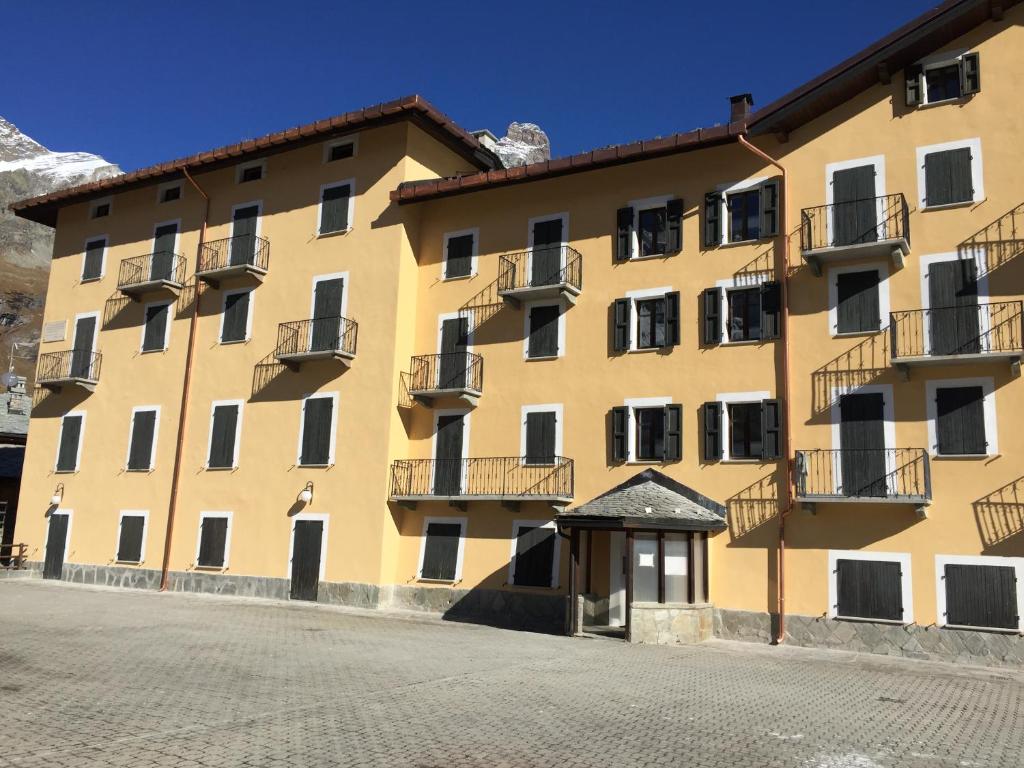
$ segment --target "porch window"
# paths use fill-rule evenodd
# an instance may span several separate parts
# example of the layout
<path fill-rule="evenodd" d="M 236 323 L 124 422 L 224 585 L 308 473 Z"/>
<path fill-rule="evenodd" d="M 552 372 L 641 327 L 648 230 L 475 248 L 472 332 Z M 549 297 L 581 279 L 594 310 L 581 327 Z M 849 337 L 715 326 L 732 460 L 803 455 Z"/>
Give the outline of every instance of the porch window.
<path fill-rule="evenodd" d="M 707 536 L 703 531 L 660 531 L 656 532 L 637 532 L 633 534 L 633 563 L 632 602 L 637 603 L 677 603 L 690 604 L 707 602 L 707 594 L 704 570 Z"/>

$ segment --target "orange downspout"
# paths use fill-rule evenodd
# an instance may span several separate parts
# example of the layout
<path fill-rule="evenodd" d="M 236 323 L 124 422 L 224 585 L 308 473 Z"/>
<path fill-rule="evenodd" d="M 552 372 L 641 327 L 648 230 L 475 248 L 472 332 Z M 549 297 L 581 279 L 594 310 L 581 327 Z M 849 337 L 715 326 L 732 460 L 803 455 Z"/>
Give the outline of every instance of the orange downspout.
<path fill-rule="evenodd" d="M 794 494 L 794 461 L 792 451 L 792 429 L 790 383 L 789 292 L 789 235 L 787 211 L 788 207 L 788 178 L 786 169 L 783 165 L 749 142 L 741 133 L 737 138 L 743 147 L 767 163 L 780 170 L 782 177 L 782 197 L 780 223 L 779 229 L 782 247 L 781 274 L 779 281 L 782 293 L 781 310 L 781 333 L 783 345 L 783 363 L 782 394 L 784 418 L 783 441 L 787 475 L 786 494 L 779 517 L 778 572 L 777 577 L 778 593 L 777 600 L 779 620 L 774 644 L 783 643 L 785 636 L 785 583 L 784 574 L 785 552 L 785 518 L 792 510 Z"/>
<path fill-rule="evenodd" d="M 191 379 L 200 296 L 199 281 L 194 278 L 195 282 L 192 314 L 190 324 L 175 451 L 161 574 L 160 591 L 166 591 L 168 587 L 171 545 L 178 495 Z M 185 177 L 204 199 L 204 211 L 199 234 L 199 241 L 196 254 L 198 260 L 205 239 L 209 209 L 209 197 L 195 181 L 190 174 L 186 166 L 182 168 Z"/>

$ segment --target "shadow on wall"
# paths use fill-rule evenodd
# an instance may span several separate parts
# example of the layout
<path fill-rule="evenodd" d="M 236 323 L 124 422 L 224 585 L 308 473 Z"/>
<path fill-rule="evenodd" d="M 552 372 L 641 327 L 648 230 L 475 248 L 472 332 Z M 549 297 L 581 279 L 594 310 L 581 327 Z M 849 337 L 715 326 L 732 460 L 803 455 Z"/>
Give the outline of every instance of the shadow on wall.
<path fill-rule="evenodd" d="M 784 481 L 785 468 L 763 477 L 726 500 L 728 526 L 732 543 L 776 519 L 780 511 L 781 486 Z"/>
<path fill-rule="evenodd" d="M 1009 556 L 1024 556 L 1024 477 L 1020 477 L 972 503 L 980 536 L 982 540 L 985 554 Z"/>
<path fill-rule="evenodd" d="M 321 360 L 304 362 L 298 371 L 293 371 L 278 361 L 272 351 L 254 366 L 251 401 L 294 401 L 311 392 L 318 391 L 323 385 L 342 376 L 349 368 L 334 360 Z"/>
<path fill-rule="evenodd" d="M 872 383 L 892 370 L 888 326 L 877 333 L 863 340 L 847 351 L 812 372 L 812 415 L 816 417 L 829 414 L 833 400 L 832 391 L 836 388 L 851 389 Z"/>
<path fill-rule="evenodd" d="M 1024 250 L 1024 202 L 1000 217 L 959 244 L 956 248 L 961 259 L 974 259 L 982 264 L 980 276 L 988 275 L 999 269 L 1007 268 Z M 990 294 L 995 286 L 990 281 L 989 288 Z M 1006 285 L 1007 281 L 1000 279 L 999 284 Z M 1001 275 L 1002 279 L 1010 275 Z M 1021 265 L 1014 263 L 1015 267 Z"/>
<path fill-rule="evenodd" d="M 733 278 L 736 285 L 755 285 L 760 283 L 762 279 L 774 279 L 775 271 L 775 246 L 772 245 L 758 255 L 751 261 L 733 273 Z"/>

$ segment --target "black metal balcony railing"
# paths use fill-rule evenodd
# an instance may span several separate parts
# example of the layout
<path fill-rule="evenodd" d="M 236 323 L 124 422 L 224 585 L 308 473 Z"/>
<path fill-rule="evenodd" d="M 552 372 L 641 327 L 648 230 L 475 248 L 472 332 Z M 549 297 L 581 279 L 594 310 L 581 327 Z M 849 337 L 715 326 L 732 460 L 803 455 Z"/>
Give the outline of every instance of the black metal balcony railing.
<path fill-rule="evenodd" d="M 231 267 L 250 266 L 264 272 L 268 270 L 270 245 L 269 241 L 256 235 L 248 234 L 203 243 L 200 250 L 197 272 L 201 274 L 226 269 Z"/>
<path fill-rule="evenodd" d="M 392 464 L 391 497 L 399 499 L 423 497 L 497 499 L 569 499 L 573 497 L 574 475 L 573 460 L 561 457 L 553 457 L 550 464 L 526 464 L 524 458 L 516 456 L 460 459 L 425 459 L 397 460 Z"/>
<path fill-rule="evenodd" d="M 102 357 L 101 353 L 85 350 L 74 350 L 39 354 L 38 363 L 37 381 L 41 383 L 80 380 L 94 382 L 99 380 Z"/>
<path fill-rule="evenodd" d="M 483 359 L 481 355 L 469 352 L 456 352 L 412 357 L 409 385 L 410 393 L 437 391 L 460 390 L 482 393 L 483 367 Z"/>
<path fill-rule="evenodd" d="M 497 289 L 499 293 L 552 286 L 565 286 L 577 293 L 582 290 L 582 255 L 577 251 L 568 245 L 537 246 L 530 250 L 499 256 L 499 273 Z"/>
<path fill-rule="evenodd" d="M 186 278 L 186 260 L 182 255 L 167 251 L 163 251 L 122 260 L 119 267 L 118 288 L 123 289 L 147 283 L 152 283 L 162 281 L 178 285 L 183 285 Z"/>
<path fill-rule="evenodd" d="M 807 499 L 889 500 L 893 501 L 922 502 L 931 500 L 931 484 L 929 458 L 926 450 L 917 448 L 898 448 L 894 449 L 831 449 L 797 450 L 795 464 L 797 497 Z"/>
<path fill-rule="evenodd" d="M 278 330 L 278 339 L 275 355 L 279 357 L 291 357 L 324 353 L 339 353 L 354 357 L 356 353 L 358 329 L 358 322 L 339 316 L 329 317 L 280 323 Z"/>
<path fill-rule="evenodd" d="M 873 243 L 898 240 L 910 241 L 909 208 L 902 192 L 888 195 L 801 209 L 801 250 L 805 252 L 833 248 L 842 248 Z"/>
<path fill-rule="evenodd" d="M 893 359 L 935 357 L 977 354 L 1008 355 L 1024 355 L 1024 301 L 1010 301 L 958 307 L 949 307 L 891 312 L 890 317 L 890 339 Z"/>

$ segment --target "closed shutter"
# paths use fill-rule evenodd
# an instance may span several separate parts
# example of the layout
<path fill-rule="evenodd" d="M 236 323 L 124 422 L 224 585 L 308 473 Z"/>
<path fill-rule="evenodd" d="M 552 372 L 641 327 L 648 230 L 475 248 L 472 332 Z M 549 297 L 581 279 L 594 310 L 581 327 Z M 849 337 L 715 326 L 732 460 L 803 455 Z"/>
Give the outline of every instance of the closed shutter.
<path fill-rule="evenodd" d="M 311 397 L 304 400 L 303 415 L 303 435 L 300 460 L 301 465 L 326 465 L 330 464 L 331 442 L 331 427 L 333 415 L 333 397 Z"/>
<path fill-rule="evenodd" d="M 322 194 L 320 234 L 325 234 L 349 229 L 348 213 L 351 190 L 350 186 L 346 184 L 325 189 Z"/>
<path fill-rule="evenodd" d="M 556 412 L 534 412 L 526 414 L 526 464 L 553 464 L 555 460 L 556 438 Z"/>
<path fill-rule="evenodd" d="M 722 403 L 715 401 L 704 403 L 703 408 L 704 434 L 703 457 L 705 461 L 719 461 L 723 455 L 723 447 L 721 431 L 722 413 Z"/>
<path fill-rule="evenodd" d="M 154 234 L 154 242 L 149 279 L 154 280 L 172 280 L 174 253 L 178 228 L 176 223 L 157 227 Z"/>
<path fill-rule="evenodd" d="M 836 563 L 837 600 L 836 613 L 841 617 L 895 621 L 903 620 L 901 565 L 897 562 L 839 559 Z"/>
<path fill-rule="evenodd" d="M 449 581 L 454 581 L 456 576 L 459 542 L 461 535 L 461 525 L 457 523 L 438 523 L 430 522 L 427 526 L 422 565 L 420 577 L 426 579 Z"/>
<path fill-rule="evenodd" d="M 780 404 L 778 400 L 771 399 L 762 401 L 761 413 L 762 423 L 762 459 L 767 460 L 778 459 L 781 455 L 781 415 Z"/>
<path fill-rule="evenodd" d="M 517 535 L 515 559 L 513 567 L 513 583 L 517 586 L 551 587 L 554 567 L 554 557 L 555 531 L 551 528 L 526 526 L 519 526 Z"/>
<path fill-rule="evenodd" d="M 837 333 L 854 333 L 876 331 L 881 327 L 879 296 L 880 275 L 876 269 L 867 271 L 840 273 L 836 279 L 837 303 L 837 324 L 835 329 Z"/>
<path fill-rule="evenodd" d="M 922 79 L 923 67 L 919 64 L 909 65 L 905 70 L 906 92 L 905 102 L 908 107 L 918 106 L 922 100 Z"/>
<path fill-rule="evenodd" d="M 145 517 L 138 515 L 122 515 L 116 560 L 120 562 L 129 562 L 136 563 L 141 561 Z"/>
<path fill-rule="evenodd" d="M 128 470 L 148 470 L 152 468 L 153 443 L 154 439 L 157 413 L 151 409 L 146 411 L 136 411 L 133 416 L 132 437 L 129 451 Z"/>
<path fill-rule="evenodd" d="M 229 265 L 254 264 L 256 255 L 256 235 L 260 209 L 258 205 L 236 209 L 233 216 L 232 237 L 229 259 Z"/>
<path fill-rule="evenodd" d="M 664 431 L 664 461 L 677 461 L 682 459 L 682 406 L 678 404 L 665 405 L 664 416 L 665 420 Z"/>
<path fill-rule="evenodd" d="M 326 351 L 341 349 L 341 310 L 344 293 L 344 278 L 339 278 L 315 280 L 312 330 L 309 340 L 311 351 Z"/>
<path fill-rule="evenodd" d="M 703 291 L 702 298 L 702 337 L 704 345 L 714 345 L 720 343 L 722 334 L 721 323 L 721 288 L 708 288 Z"/>
<path fill-rule="evenodd" d="M 925 205 L 931 207 L 972 201 L 974 192 L 971 165 L 971 149 L 966 147 L 946 151 L 930 153 L 925 156 Z"/>
<path fill-rule="evenodd" d="M 1018 629 L 1019 625 L 1016 570 L 1013 566 L 994 566 L 955 564 L 946 564 L 943 577 L 946 597 L 946 623 L 951 625 L 993 628 Z"/>
<path fill-rule="evenodd" d="M 772 237 L 779 235 L 779 192 L 780 186 L 777 178 L 762 183 L 760 191 L 760 237 Z"/>
<path fill-rule="evenodd" d="M 201 567 L 214 567 L 219 568 L 224 566 L 226 546 L 228 521 L 227 517 L 204 517 L 201 524 L 200 543 L 197 565 Z"/>
<path fill-rule="evenodd" d="M 208 466 L 212 468 L 228 468 L 234 466 L 235 440 L 239 405 L 221 405 L 214 408 L 210 453 L 208 460 Z"/>
<path fill-rule="evenodd" d="M 621 406 L 611 408 L 611 424 L 612 458 L 614 462 L 623 462 L 627 460 L 628 456 L 628 408 Z"/>
<path fill-rule="evenodd" d="M 474 237 L 472 234 L 448 238 L 445 268 L 445 278 L 465 277 L 471 274 Z"/>
<path fill-rule="evenodd" d="M 671 199 L 666 203 L 667 215 L 667 228 L 666 253 L 676 253 L 682 250 L 682 233 L 683 199 Z"/>
<path fill-rule="evenodd" d="M 665 329 L 664 334 L 665 346 L 674 346 L 680 344 L 680 295 L 678 291 L 665 294 L 664 309 L 664 323 Z"/>
<path fill-rule="evenodd" d="M 936 424 L 937 452 L 941 455 L 983 455 L 987 453 L 983 403 L 984 399 L 983 387 L 978 386 L 948 387 L 936 389 Z"/>
<path fill-rule="evenodd" d="M 781 284 L 775 281 L 768 281 L 761 284 L 760 289 L 760 338 L 764 340 L 780 338 L 781 332 Z"/>
<path fill-rule="evenodd" d="M 705 247 L 709 248 L 714 247 L 720 244 L 722 239 L 721 226 L 721 217 L 722 197 L 720 193 L 708 193 L 705 195 L 704 218 L 705 229 L 704 234 L 704 241 Z"/>
<path fill-rule="evenodd" d="M 58 453 L 57 471 L 66 472 L 72 472 L 77 470 L 78 454 L 82 428 L 83 417 L 79 415 L 65 416 L 62 421 L 61 435 Z"/>
<path fill-rule="evenodd" d="M 83 266 L 82 281 L 91 280 L 100 278 L 102 273 L 103 258 L 106 242 L 104 239 L 99 239 L 88 242 L 86 246 L 85 258 Z"/>
<path fill-rule="evenodd" d="M 166 333 L 170 304 L 165 304 L 156 306 L 148 306 L 145 311 L 145 323 L 143 345 L 143 351 L 160 351 L 165 349 Z"/>
<path fill-rule="evenodd" d="M 616 299 L 613 308 L 613 347 L 615 351 L 624 351 L 630 349 L 630 324 L 631 308 L 629 299 Z"/>
<path fill-rule="evenodd" d="M 980 58 L 977 52 L 963 54 L 960 64 L 961 74 L 961 91 L 963 95 L 970 95 L 980 92 Z"/>
<path fill-rule="evenodd" d="M 629 259 L 632 254 L 633 239 L 634 231 L 633 226 L 634 212 L 632 207 L 624 207 L 617 210 L 617 233 L 615 253 L 615 259 L 619 261 L 624 261 Z"/>
<path fill-rule="evenodd" d="M 558 323 L 560 308 L 556 305 L 550 306 L 538 306 L 530 308 L 529 329 L 528 355 L 530 358 L 553 357 L 558 356 Z"/>
<path fill-rule="evenodd" d="M 221 342 L 242 341 L 246 339 L 247 333 L 250 293 L 249 291 L 225 295 L 224 303 L 224 312 L 221 337 Z"/>

